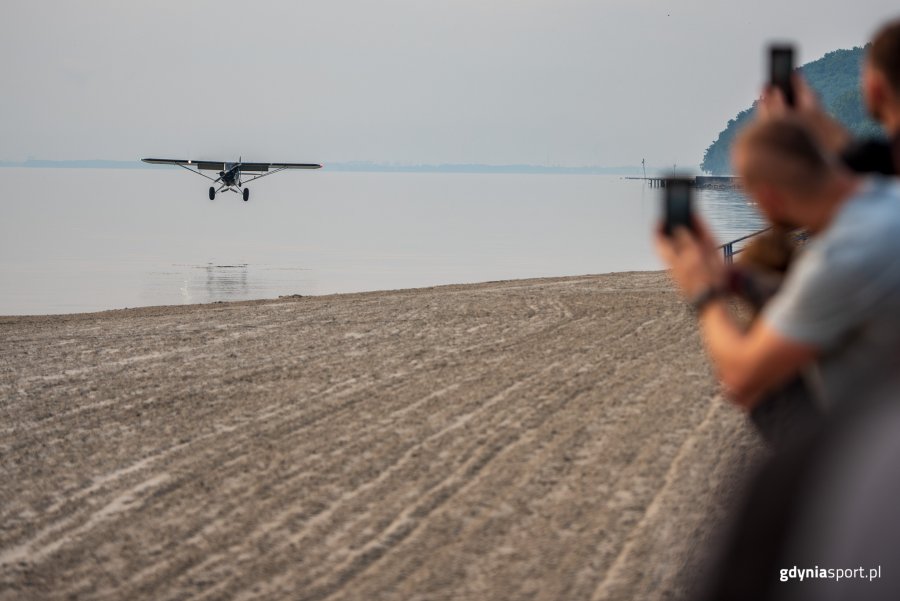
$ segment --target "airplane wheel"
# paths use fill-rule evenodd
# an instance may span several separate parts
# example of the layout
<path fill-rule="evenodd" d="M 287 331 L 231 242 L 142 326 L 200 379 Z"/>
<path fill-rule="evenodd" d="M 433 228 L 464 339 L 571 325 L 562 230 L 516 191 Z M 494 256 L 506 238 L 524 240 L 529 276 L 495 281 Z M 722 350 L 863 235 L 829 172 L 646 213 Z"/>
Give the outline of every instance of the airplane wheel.
<path fill-rule="evenodd" d="M 210 187 L 209 190 L 209 198 L 210 200 L 214 200 L 215 198 L 216 192 L 214 187 Z"/>
<path fill-rule="evenodd" d="M 249 200 L 249 190 L 248 188 L 244 188 L 243 193 L 243 199 L 245 202 Z"/>

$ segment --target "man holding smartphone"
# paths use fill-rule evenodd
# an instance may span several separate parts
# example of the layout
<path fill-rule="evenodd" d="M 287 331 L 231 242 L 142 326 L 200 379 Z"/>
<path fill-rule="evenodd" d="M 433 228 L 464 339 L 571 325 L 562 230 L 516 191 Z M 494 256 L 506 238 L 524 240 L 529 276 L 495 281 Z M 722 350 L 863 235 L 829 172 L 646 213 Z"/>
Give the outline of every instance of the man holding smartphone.
<path fill-rule="evenodd" d="M 718 246 L 701 220 L 694 217 L 694 228 L 676 227 L 670 237 L 660 231 L 657 237 L 658 251 L 670 269 L 674 281 L 698 313 L 706 347 L 727 393 L 739 405 L 751 411 L 763 396 L 808 369 L 818 367 L 822 385 L 822 399 L 827 407 L 873 400 L 892 395 L 900 399 L 900 296 L 900 190 L 888 180 L 860 177 L 826 154 L 806 126 L 794 117 L 776 117 L 749 125 L 734 145 L 734 163 L 746 189 L 771 224 L 808 230 L 814 237 L 792 267 L 783 285 L 746 332 L 732 315 L 725 295 L 725 270 Z"/>
<path fill-rule="evenodd" d="M 793 115 L 802 120 L 816 136 L 823 148 L 839 156 L 846 167 L 857 173 L 877 173 L 896 177 L 900 171 L 900 19 L 883 26 L 869 46 L 863 67 L 862 90 L 866 105 L 871 115 L 885 126 L 890 139 L 853 140 L 847 131 L 820 107 L 815 94 L 794 70 L 794 51 L 790 45 L 770 46 L 769 83 L 759 105 L 758 116 L 762 120 Z M 788 227 L 776 227 L 748 242 L 731 273 L 729 281 L 734 292 L 748 300 L 754 313 L 760 311 L 772 293 L 776 291 L 797 254 L 795 236 Z M 814 429 L 821 420 L 822 412 L 817 406 L 813 372 L 803 374 L 770 393 L 750 414 L 762 435 L 778 448 L 784 439 L 793 440 L 798 429 Z"/>
<path fill-rule="evenodd" d="M 883 26 L 874 37 L 868 48 L 862 71 L 862 93 L 868 113 L 884 126 L 888 138 L 853 139 L 843 126 L 822 109 L 814 92 L 794 70 L 794 49 L 788 45 L 774 45 L 770 47 L 769 81 L 758 107 L 757 118 L 766 119 L 795 115 L 813 132 L 824 149 L 838 155 L 849 170 L 859 173 L 876 173 L 889 176 L 900 176 L 900 18 Z M 750 241 L 738 261 L 740 272 L 754 276 L 737 281 L 750 284 L 751 291 L 757 287 L 759 276 L 768 276 L 775 287 L 795 256 L 791 232 L 780 228 L 774 229 Z M 763 297 L 749 299 L 757 309 L 774 286 L 767 285 Z"/>

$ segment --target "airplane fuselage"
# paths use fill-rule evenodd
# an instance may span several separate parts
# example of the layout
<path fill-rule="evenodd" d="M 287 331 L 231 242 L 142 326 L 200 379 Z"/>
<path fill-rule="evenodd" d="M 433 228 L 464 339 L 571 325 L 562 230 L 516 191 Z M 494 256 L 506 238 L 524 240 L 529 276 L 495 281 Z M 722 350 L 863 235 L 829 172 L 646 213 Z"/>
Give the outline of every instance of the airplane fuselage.
<path fill-rule="evenodd" d="M 240 172 L 240 163 L 224 163 L 225 170 L 220 173 L 222 183 L 228 186 L 241 186 Z"/>

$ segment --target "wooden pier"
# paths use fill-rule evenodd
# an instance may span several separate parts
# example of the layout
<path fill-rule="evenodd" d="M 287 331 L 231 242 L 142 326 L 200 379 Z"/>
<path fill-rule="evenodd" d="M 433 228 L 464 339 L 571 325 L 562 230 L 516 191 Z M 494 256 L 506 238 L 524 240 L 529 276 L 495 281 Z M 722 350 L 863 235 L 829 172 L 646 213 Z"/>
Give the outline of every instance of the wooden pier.
<path fill-rule="evenodd" d="M 691 182 L 693 187 L 702 189 L 709 188 L 734 188 L 740 186 L 740 178 L 733 176 L 696 176 L 692 178 L 688 178 Z M 665 188 L 668 177 L 625 177 L 625 179 L 632 180 L 638 180 L 647 182 L 651 188 Z"/>

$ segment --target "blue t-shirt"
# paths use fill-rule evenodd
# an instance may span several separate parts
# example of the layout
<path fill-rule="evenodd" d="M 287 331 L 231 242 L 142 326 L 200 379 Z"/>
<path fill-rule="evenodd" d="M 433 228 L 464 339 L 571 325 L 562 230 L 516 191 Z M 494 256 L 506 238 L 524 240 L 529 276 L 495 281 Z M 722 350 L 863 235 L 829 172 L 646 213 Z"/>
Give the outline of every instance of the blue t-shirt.
<path fill-rule="evenodd" d="M 823 401 L 827 406 L 893 395 L 900 403 L 900 187 L 888 179 L 868 178 L 857 192 L 841 206 L 829 226 L 810 241 L 790 270 L 782 288 L 764 310 L 763 319 L 784 337 L 816 347 L 821 352 L 817 363 L 821 379 Z"/>

